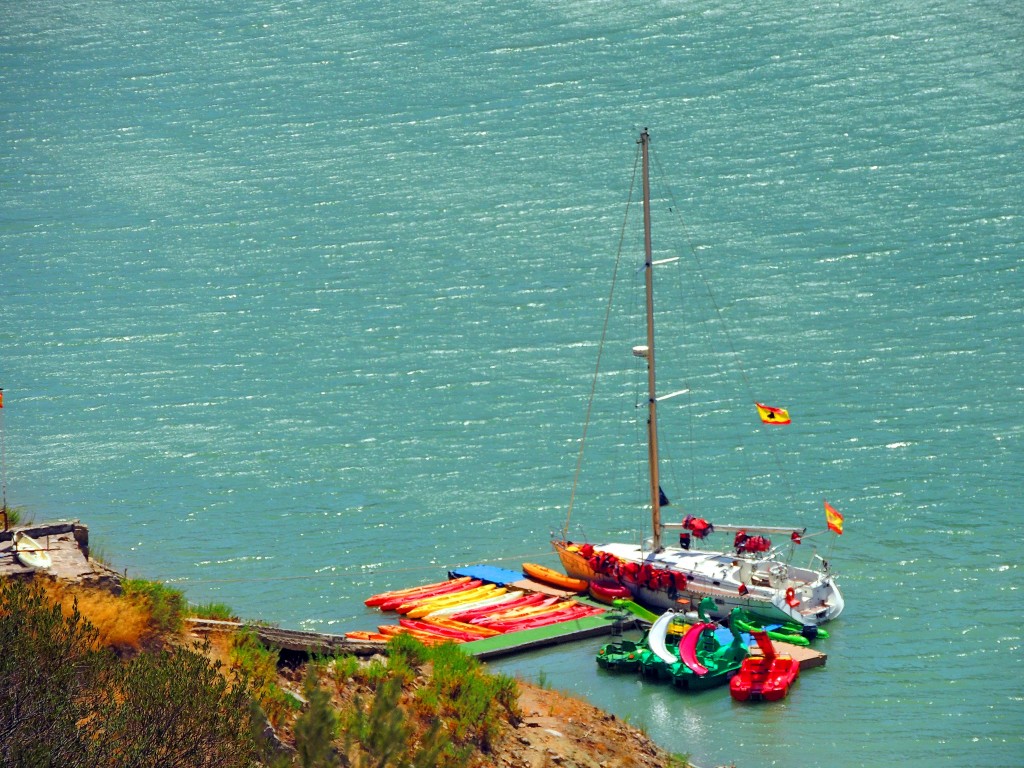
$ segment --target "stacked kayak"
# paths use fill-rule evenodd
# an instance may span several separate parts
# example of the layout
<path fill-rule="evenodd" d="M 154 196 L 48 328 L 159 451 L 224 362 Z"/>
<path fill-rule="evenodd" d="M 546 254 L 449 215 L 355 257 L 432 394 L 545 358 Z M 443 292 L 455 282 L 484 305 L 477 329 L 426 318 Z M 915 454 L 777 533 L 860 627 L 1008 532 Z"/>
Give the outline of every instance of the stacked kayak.
<path fill-rule="evenodd" d="M 383 610 L 394 610 L 404 602 L 417 598 L 457 591 L 469 587 L 479 586 L 483 582 L 465 577 L 433 584 L 382 593 L 372 596 L 363 602 L 367 607 L 379 607 Z"/>
<path fill-rule="evenodd" d="M 376 633 L 350 632 L 345 635 L 354 640 L 385 640 L 397 633 L 407 633 L 425 642 L 468 642 L 498 635 L 582 618 L 602 613 L 602 609 L 564 598 L 499 586 L 469 577 L 458 577 L 434 584 L 380 593 L 364 601 L 367 606 L 399 614 L 399 625 L 381 625 Z"/>

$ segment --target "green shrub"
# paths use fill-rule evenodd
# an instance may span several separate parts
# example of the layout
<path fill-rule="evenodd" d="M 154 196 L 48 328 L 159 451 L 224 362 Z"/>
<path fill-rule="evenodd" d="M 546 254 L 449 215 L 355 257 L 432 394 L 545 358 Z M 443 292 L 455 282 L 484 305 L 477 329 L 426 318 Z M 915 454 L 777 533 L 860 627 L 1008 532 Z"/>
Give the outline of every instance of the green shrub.
<path fill-rule="evenodd" d="M 107 655 L 95 650 L 98 633 L 80 614 L 76 604 L 71 615 L 65 618 L 59 605 L 51 604 L 38 585 L 10 580 L 0 581 L 0 733 L 0 766 L 75 765 L 87 742 L 75 724 L 89 713 L 89 702 L 97 683 L 111 663 Z"/>
<path fill-rule="evenodd" d="M 7 527 L 9 528 L 25 524 L 28 524 L 29 520 L 26 516 L 23 507 L 6 507 L 7 519 Z"/>
<path fill-rule="evenodd" d="M 402 657 L 410 667 L 417 667 L 422 665 L 431 658 L 431 653 L 429 648 L 410 634 L 401 633 L 396 635 L 389 640 L 387 645 L 388 657 L 393 660 L 397 657 Z"/>
<path fill-rule="evenodd" d="M 339 684 L 343 684 L 350 680 L 354 679 L 359 671 L 359 659 L 352 655 L 341 655 L 333 658 L 333 678 Z"/>
<path fill-rule="evenodd" d="M 321 670 L 318 665 L 312 663 L 308 666 L 304 686 L 304 694 L 308 702 L 308 708 L 296 721 L 294 729 L 296 747 L 302 768 L 329 768 L 335 764 L 333 742 L 338 733 L 340 721 L 337 713 L 331 706 L 330 694 L 320 686 Z"/>
<path fill-rule="evenodd" d="M 233 668 L 249 682 L 250 691 L 272 725 L 276 727 L 280 726 L 294 709 L 300 706 L 298 702 L 281 689 L 277 682 L 278 651 L 264 647 L 254 632 L 246 630 L 235 634 L 230 654 Z"/>
<path fill-rule="evenodd" d="M 22 768 L 57 765 L 65 768 L 117 768 L 128 765 L 159 765 L 168 768 L 215 765 L 221 768 L 252 768 L 257 758 L 244 677 L 231 686 L 200 651 L 180 648 L 157 652 L 143 652 L 124 663 L 108 650 L 97 650 L 97 632 L 80 614 L 76 603 L 67 618 L 34 582 L 0 581 L 0 759 L 0 765 Z"/>
<path fill-rule="evenodd" d="M 90 740 L 90 765 L 117 766 L 155 764 L 185 768 L 201 765 L 249 766 L 255 757 L 255 745 L 251 739 L 250 713 L 244 679 L 230 685 L 219 672 L 219 665 L 211 663 L 201 650 L 176 647 L 153 653 L 142 653 L 121 666 L 114 680 L 104 688 L 97 717 L 103 724 L 102 737 Z"/>
<path fill-rule="evenodd" d="M 142 596 L 148 603 L 154 627 L 160 632 L 178 632 L 182 629 L 187 603 L 182 592 L 159 582 L 140 579 L 125 579 L 122 583 L 123 592 L 126 597 Z"/>

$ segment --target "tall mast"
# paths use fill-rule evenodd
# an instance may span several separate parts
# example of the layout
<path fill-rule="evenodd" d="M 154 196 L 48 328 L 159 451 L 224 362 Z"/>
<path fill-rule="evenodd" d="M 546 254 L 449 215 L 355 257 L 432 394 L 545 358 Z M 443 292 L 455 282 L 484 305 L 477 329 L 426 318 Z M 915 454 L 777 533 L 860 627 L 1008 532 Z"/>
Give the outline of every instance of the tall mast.
<path fill-rule="evenodd" d="M 653 548 L 656 552 L 661 549 L 661 504 L 659 470 L 656 409 L 655 370 L 655 349 L 653 303 L 653 277 L 649 169 L 649 135 L 646 128 L 641 132 L 639 142 L 641 146 L 645 253 L 645 272 L 647 339 L 648 385 L 648 455 L 651 499 Z"/>

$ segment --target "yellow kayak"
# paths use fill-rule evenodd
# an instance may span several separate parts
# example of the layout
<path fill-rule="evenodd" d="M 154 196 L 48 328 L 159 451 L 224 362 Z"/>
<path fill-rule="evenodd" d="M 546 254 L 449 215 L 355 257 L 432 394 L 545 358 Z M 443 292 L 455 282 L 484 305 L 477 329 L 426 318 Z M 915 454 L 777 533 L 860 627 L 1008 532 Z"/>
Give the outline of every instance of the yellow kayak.
<path fill-rule="evenodd" d="M 485 596 L 496 596 L 496 594 L 503 594 L 506 589 L 502 587 L 502 592 L 498 593 L 495 584 L 489 584 L 462 593 L 426 601 L 422 604 L 414 607 L 404 614 L 410 618 L 421 618 L 440 608 L 478 600 Z"/>

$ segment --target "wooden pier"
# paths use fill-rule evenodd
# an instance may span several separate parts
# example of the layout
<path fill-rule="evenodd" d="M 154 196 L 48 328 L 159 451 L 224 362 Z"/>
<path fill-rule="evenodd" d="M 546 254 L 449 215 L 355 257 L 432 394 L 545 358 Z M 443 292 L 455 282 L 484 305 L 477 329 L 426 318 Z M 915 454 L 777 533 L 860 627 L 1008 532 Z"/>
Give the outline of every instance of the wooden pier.
<path fill-rule="evenodd" d="M 187 618 L 194 634 L 203 635 L 213 632 L 223 632 L 246 631 L 252 632 L 263 645 L 272 648 L 311 655 L 329 655 L 348 654 L 358 656 L 369 656 L 385 652 L 385 644 L 380 642 L 364 641 L 354 641 L 342 635 L 338 635 L 308 631 L 282 629 L 261 624 L 194 618 Z"/>

